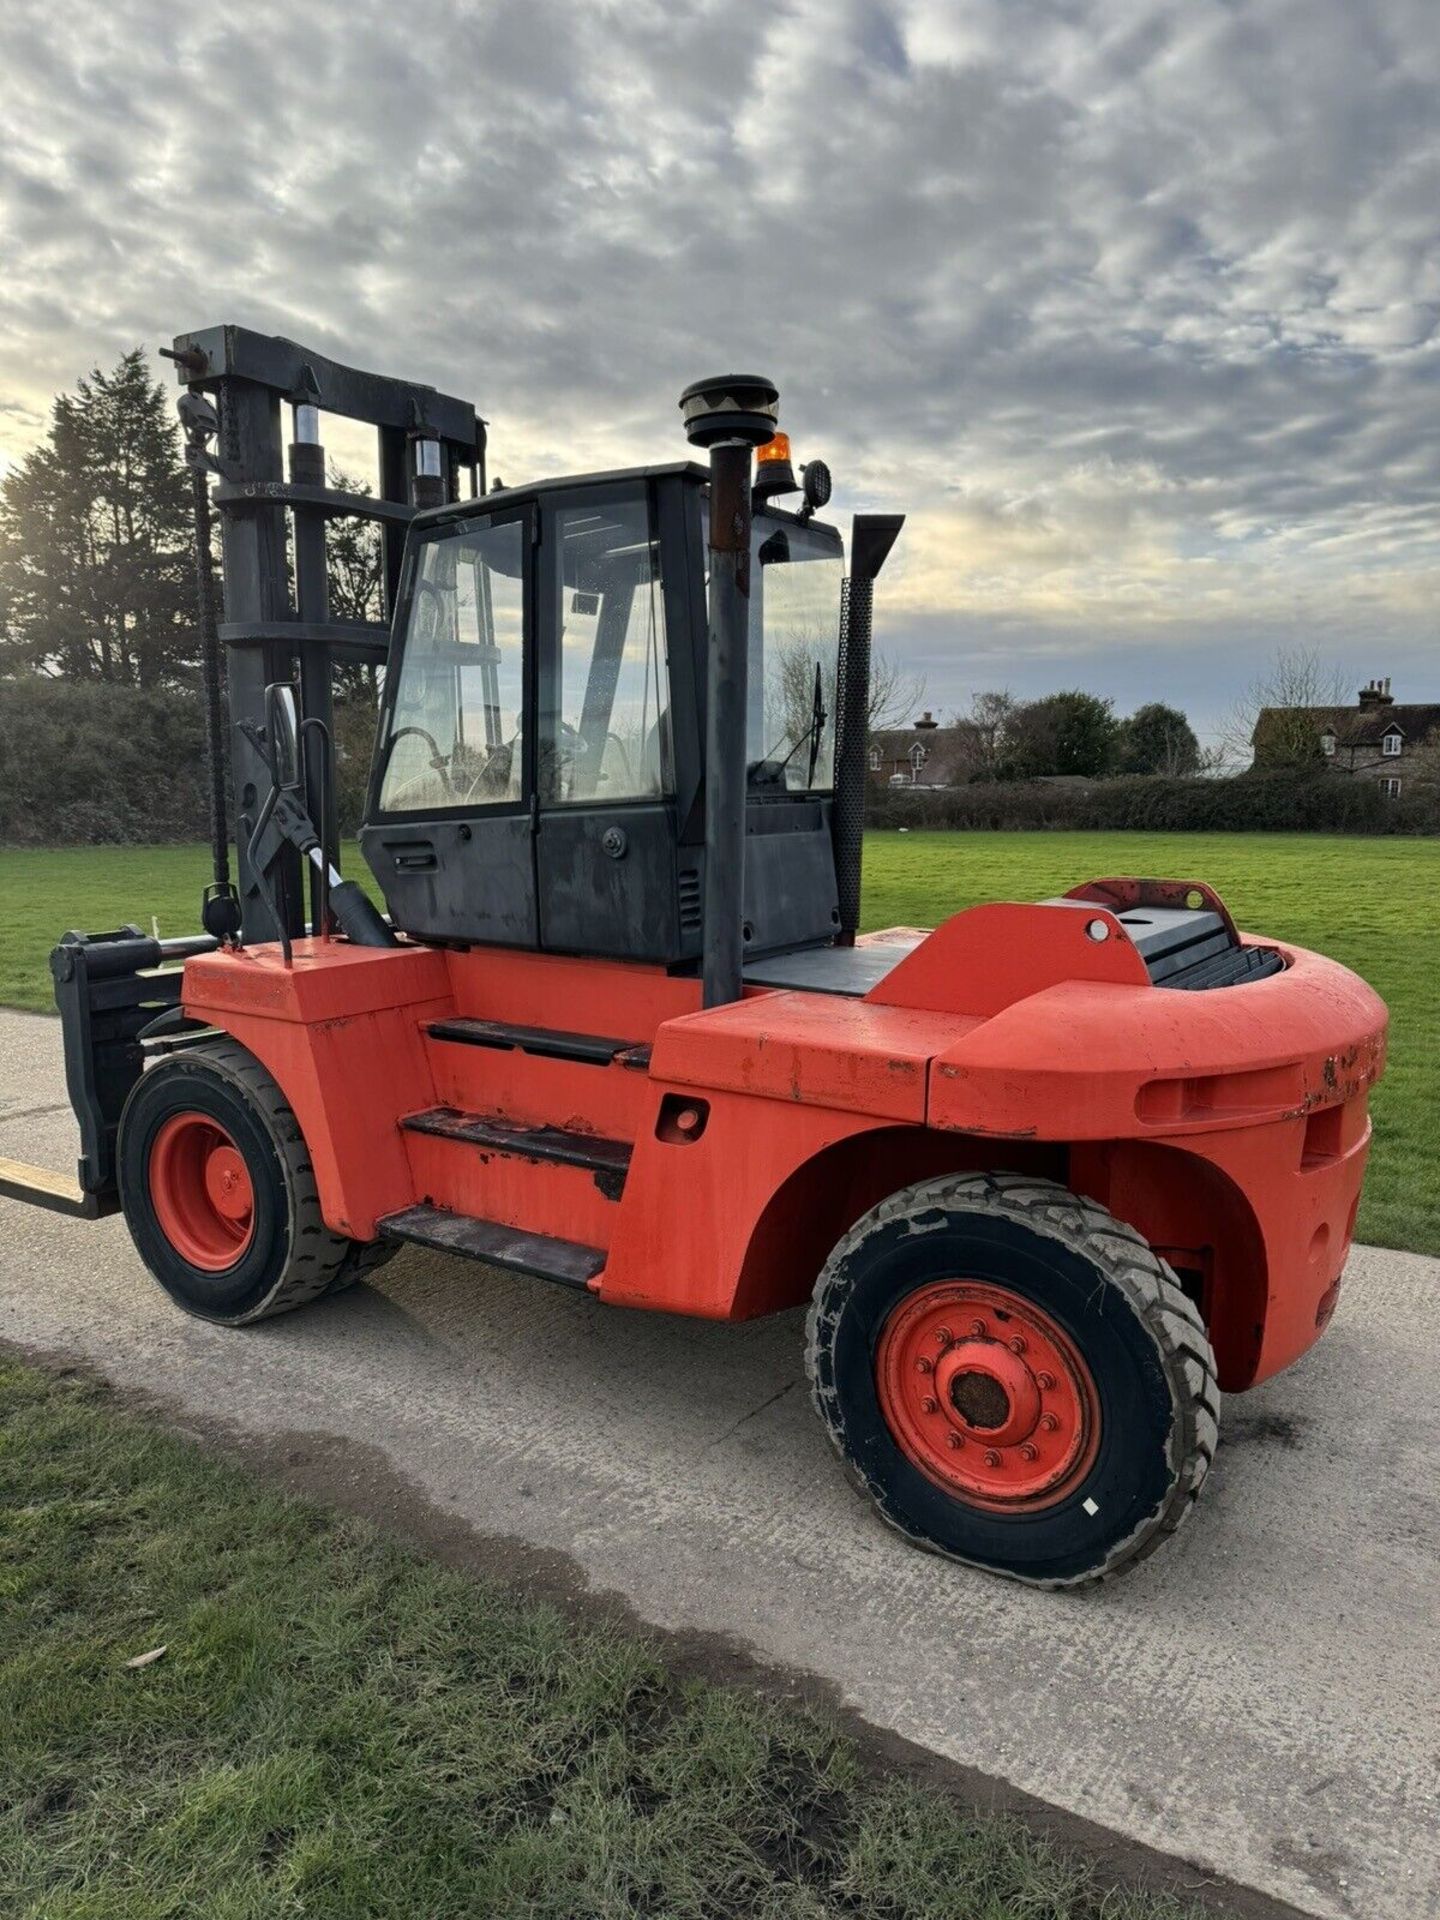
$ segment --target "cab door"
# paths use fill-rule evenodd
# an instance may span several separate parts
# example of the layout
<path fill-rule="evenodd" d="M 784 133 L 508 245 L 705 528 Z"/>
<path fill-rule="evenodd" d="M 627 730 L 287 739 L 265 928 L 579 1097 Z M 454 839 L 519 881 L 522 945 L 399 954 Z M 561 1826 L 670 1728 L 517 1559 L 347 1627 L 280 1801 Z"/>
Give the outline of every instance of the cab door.
<path fill-rule="evenodd" d="M 533 702 L 535 645 L 534 506 L 451 519 L 419 536 L 407 559 L 408 583 L 399 648 L 393 649 L 363 849 L 399 927 L 423 937 L 535 947 L 539 940 L 532 795 L 535 789 Z"/>
<path fill-rule="evenodd" d="M 684 615 L 667 617 L 667 584 L 663 576 L 656 486 L 642 475 L 546 498 L 540 533 L 537 806 L 540 941 L 546 950 L 660 961 L 675 960 L 694 933 L 681 927 L 682 896 L 691 896 L 678 882 L 674 801 L 677 734 L 685 755 L 689 739 L 673 698 L 667 633 L 672 624 L 685 631 Z"/>

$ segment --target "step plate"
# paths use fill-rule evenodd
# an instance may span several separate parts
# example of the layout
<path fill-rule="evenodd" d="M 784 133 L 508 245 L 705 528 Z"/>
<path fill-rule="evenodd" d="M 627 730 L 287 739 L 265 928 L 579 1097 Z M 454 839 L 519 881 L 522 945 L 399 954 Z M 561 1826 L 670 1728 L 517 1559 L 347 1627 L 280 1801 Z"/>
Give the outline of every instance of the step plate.
<path fill-rule="evenodd" d="M 520 1272 L 582 1290 L 602 1269 L 606 1260 L 603 1250 L 543 1235 L 421 1204 L 377 1221 L 382 1235 L 485 1262 L 510 1271 Z"/>
<path fill-rule="evenodd" d="M 470 1018 L 450 1018 L 429 1023 L 427 1030 L 431 1037 L 438 1040 L 497 1049 L 519 1050 L 530 1054 L 607 1066 L 618 1057 L 635 1051 L 636 1042 L 562 1030 L 543 1029 Z"/>
<path fill-rule="evenodd" d="M 528 1159 L 578 1167 L 623 1183 L 632 1154 L 628 1142 L 561 1128 L 513 1125 L 445 1105 L 405 1117 L 401 1123 L 403 1130 L 449 1139 L 485 1150 L 511 1154 Z"/>

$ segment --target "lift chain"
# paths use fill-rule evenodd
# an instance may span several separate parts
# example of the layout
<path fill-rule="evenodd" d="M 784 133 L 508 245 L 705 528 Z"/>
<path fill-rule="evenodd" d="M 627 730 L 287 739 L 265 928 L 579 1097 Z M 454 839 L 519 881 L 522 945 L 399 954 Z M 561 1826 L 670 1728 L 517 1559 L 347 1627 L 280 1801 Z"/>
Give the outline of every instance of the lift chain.
<path fill-rule="evenodd" d="M 193 548 L 201 661 L 204 693 L 213 882 L 203 892 L 202 923 L 210 934 L 225 943 L 235 942 L 241 923 L 240 902 L 230 877 L 225 754 L 225 721 L 219 641 L 215 606 L 212 549 L 212 513 L 208 475 L 219 468 L 206 446 L 218 430 L 218 417 L 213 406 L 200 395 L 189 391 L 178 401 L 191 477 L 193 505 Z"/>

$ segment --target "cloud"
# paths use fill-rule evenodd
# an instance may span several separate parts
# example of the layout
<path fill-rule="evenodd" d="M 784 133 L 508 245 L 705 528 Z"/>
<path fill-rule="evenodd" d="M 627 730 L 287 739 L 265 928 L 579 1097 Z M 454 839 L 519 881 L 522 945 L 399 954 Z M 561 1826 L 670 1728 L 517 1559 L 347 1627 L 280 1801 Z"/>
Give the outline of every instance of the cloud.
<path fill-rule="evenodd" d="M 13 455 L 35 436 L 50 394 L 135 343 L 222 318 L 293 334 L 341 357 L 402 371 L 475 398 L 506 480 L 678 453 L 678 389 L 711 368 L 756 362 L 779 378 L 796 440 L 832 459 L 840 506 L 904 505 L 915 515 L 887 579 L 886 646 L 926 662 L 932 700 L 958 701 L 990 669 L 1026 686 L 1131 668 L 1134 700 L 1188 687 L 1202 719 L 1225 708 L 1258 649 L 1299 637 L 1432 694 L 1440 381 L 1440 39 L 1428 0 L 1192 0 L 1182 9 L 1148 0 L 624 0 L 477 7 L 417 0 L 402 18 L 371 0 L 252 5 L 229 17 L 137 0 L 78 0 L 61 16 L 36 0 L 10 0 L 0 20 L 0 256 L 0 447 Z"/>

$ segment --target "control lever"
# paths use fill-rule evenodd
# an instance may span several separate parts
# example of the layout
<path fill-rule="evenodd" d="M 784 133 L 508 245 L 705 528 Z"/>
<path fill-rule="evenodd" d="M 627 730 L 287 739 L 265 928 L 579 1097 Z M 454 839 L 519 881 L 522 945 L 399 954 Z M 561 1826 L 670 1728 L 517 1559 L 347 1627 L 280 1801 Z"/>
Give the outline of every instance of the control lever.
<path fill-rule="evenodd" d="M 356 882 L 344 880 L 326 852 L 320 836 L 304 805 L 300 742 L 301 732 L 293 689 L 288 683 L 277 683 L 266 690 L 267 727 L 262 730 L 247 720 L 239 728 L 270 770 L 272 785 L 251 837 L 247 856 L 280 939 L 285 965 L 291 964 L 291 942 L 265 878 L 282 843 L 290 844 L 315 867 L 324 884 L 325 912 L 353 944 L 374 947 L 392 947 L 400 944 L 386 921 Z M 329 931 L 328 925 L 316 929 L 322 934 Z"/>

